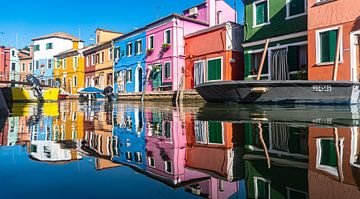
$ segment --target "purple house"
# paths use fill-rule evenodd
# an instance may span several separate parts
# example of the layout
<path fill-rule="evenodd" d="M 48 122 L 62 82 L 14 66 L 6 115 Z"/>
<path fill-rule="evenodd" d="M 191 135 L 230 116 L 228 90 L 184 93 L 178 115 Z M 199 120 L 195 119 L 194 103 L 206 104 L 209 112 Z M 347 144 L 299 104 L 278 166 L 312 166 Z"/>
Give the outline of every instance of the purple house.
<path fill-rule="evenodd" d="M 184 36 L 215 25 L 230 21 L 236 21 L 236 11 L 222 0 L 207 0 L 203 3 L 183 11 L 183 15 L 173 14 L 147 25 L 146 32 L 147 47 L 146 68 L 149 79 L 146 86 L 146 91 L 179 90 L 184 73 L 185 63 L 185 41 Z"/>

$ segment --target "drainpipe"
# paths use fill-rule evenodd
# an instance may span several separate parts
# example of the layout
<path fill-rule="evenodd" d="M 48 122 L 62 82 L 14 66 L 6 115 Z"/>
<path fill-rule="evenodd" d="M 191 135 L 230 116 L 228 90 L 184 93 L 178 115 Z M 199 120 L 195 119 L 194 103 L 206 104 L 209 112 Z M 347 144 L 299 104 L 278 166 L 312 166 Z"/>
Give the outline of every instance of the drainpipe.
<path fill-rule="evenodd" d="M 114 68 L 115 67 L 114 56 L 114 40 L 111 41 L 112 55 L 112 60 L 113 58 L 112 63 L 113 63 L 112 70 L 112 86 L 114 89 L 115 83 Z"/>

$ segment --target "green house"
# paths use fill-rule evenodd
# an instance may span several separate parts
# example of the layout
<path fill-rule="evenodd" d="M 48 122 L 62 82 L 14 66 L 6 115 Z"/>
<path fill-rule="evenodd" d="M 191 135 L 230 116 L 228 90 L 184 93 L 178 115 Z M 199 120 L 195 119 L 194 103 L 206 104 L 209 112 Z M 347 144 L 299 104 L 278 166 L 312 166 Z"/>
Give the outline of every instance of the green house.
<path fill-rule="evenodd" d="M 245 79 L 250 80 L 256 79 L 258 71 L 267 38 L 269 40 L 269 44 L 262 72 L 261 79 L 268 80 L 279 80 L 302 79 L 307 79 L 307 15 L 306 0 L 244 0 L 245 10 L 244 33 L 244 43 Z"/>

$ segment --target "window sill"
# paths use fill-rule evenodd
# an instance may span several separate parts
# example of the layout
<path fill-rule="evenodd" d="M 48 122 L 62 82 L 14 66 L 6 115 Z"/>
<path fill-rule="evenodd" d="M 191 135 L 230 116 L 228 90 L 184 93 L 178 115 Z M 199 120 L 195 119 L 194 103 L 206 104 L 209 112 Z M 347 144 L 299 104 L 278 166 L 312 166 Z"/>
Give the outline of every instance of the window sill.
<path fill-rule="evenodd" d="M 334 62 L 325 62 L 323 63 L 316 63 L 316 66 L 326 66 L 333 65 L 336 63 Z M 342 64 L 343 62 L 344 61 L 339 61 L 339 64 Z"/>
<path fill-rule="evenodd" d="M 296 15 L 288 16 L 284 19 L 286 20 L 289 20 L 300 17 L 307 15 L 306 11 L 305 13 L 301 13 Z"/>
<path fill-rule="evenodd" d="M 261 27 L 272 24 L 269 22 L 267 22 L 265 23 L 253 26 L 251 27 L 253 28 L 257 28 Z"/>
<path fill-rule="evenodd" d="M 323 1 L 315 3 L 314 6 L 319 6 L 330 3 L 337 1 L 338 0 L 325 0 L 327 1 Z"/>

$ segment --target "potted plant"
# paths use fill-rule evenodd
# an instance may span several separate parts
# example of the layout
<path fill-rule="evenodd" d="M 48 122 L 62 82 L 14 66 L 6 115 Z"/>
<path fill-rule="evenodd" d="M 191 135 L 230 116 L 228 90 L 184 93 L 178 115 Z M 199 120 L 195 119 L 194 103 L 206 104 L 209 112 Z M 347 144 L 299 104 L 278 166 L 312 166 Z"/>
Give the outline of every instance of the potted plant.
<path fill-rule="evenodd" d="M 146 53 L 147 51 L 147 56 L 151 55 L 153 53 L 154 49 L 152 48 L 151 48 L 147 49 Z"/>
<path fill-rule="evenodd" d="M 171 46 L 171 44 L 163 44 L 162 47 L 162 49 L 164 52 L 168 50 Z"/>

